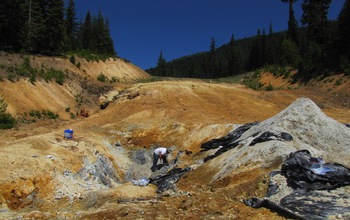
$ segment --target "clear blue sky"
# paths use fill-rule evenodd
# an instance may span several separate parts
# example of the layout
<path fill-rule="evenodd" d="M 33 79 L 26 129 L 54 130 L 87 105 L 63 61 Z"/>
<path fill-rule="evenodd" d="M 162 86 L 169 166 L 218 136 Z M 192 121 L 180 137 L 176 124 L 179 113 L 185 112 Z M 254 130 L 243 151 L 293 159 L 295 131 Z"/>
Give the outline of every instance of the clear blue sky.
<path fill-rule="evenodd" d="M 111 33 L 118 56 L 125 58 L 143 69 L 155 67 L 161 50 L 167 62 L 177 58 L 195 53 L 209 50 L 211 39 L 214 38 L 217 47 L 229 42 L 232 33 L 236 40 L 256 35 L 258 29 L 265 29 L 268 34 L 270 22 L 275 33 L 287 29 L 288 11 L 288 3 L 283 3 L 279 0 L 97 0 L 74 0 L 78 19 L 83 21 L 88 10 L 93 15 L 97 16 L 100 9 L 103 16 L 109 18 Z M 337 18 L 345 0 L 333 0 L 327 16 L 331 19 Z M 300 19 L 302 14 L 301 5 L 302 0 L 298 0 L 294 5 L 295 15 L 300 24 Z"/>

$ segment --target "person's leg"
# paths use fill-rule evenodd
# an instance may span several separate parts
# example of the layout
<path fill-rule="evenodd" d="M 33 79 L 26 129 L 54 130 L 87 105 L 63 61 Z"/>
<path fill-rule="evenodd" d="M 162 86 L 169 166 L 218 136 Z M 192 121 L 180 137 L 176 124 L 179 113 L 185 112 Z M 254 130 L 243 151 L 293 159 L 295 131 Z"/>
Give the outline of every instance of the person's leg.
<path fill-rule="evenodd" d="M 167 165 L 166 166 L 168 165 L 167 156 L 168 155 L 164 155 L 163 158 L 163 165 Z"/>
<path fill-rule="evenodd" d="M 152 165 L 151 169 L 153 172 L 157 169 L 158 155 L 157 156 L 154 152 L 153 155 L 153 167 Z"/>

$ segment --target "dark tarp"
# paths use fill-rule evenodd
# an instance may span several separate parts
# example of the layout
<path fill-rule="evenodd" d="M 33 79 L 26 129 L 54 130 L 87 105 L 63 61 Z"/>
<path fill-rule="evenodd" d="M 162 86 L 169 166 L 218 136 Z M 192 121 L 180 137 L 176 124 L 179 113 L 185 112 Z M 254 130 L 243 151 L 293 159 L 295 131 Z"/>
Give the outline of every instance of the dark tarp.
<path fill-rule="evenodd" d="M 305 150 L 301 150 L 294 153 L 291 153 L 282 166 L 281 170 L 283 175 L 287 177 L 289 182 L 293 188 L 303 188 L 315 190 L 318 189 L 331 189 L 346 185 L 350 185 L 350 173 L 349 169 L 340 164 L 332 163 L 324 163 L 321 158 L 316 158 L 312 157 L 309 151 Z"/>
<path fill-rule="evenodd" d="M 252 122 L 243 125 L 234 130 L 224 137 L 217 139 L 213 139 L 207 142 L 202 144 L 201 147 L 202 148 L 205 150 L 215 149 L 219 147 L 220 146 L 228 146 L 232 145 L 235 141 L 241 137 L 241 135 L 252 127 L 259 124 L 259 122 Z"/>
<path fill-rule="evenodd" d="M 213 139 L 207 142 L 202 144 L 201 148 L 205 149 L 203 151 L 219 148 L 214 154 L 209 156 L 204 159 L 204 163 L 205 162 L 220 155 L 225 152 L 238 146 L 239 142 L 237 140 L 247 131 L 252 127 L 259 124 L 259 122 L 251 122 L 253 123 L 248 123 L 241 126 L 231 132 L 227 135 L 221 138 L 217 139 Z M 293 141 L 293 137 L 288 133 L 284 132 L 277 134 L 269 131 L 265 131 L 267 132 L 264 132 L 253 140 L 250 144 L 250 146 L 260 143 L 273 140 L 288 141 Z M 254 137 L 258 135 L 260 133 L 258 133 L 251 135 Z"/>
<path fill-rule="evenodd" d="M 272 140 L 290 141 L 294 140 L 293 139 L 293 138 L 290 134 L 285 132 L 281 132 L 280 134 L 276 134 L 272 132 L 268 131 L 267 131 L 265 132 L 264 132 L 258 137 L 253 140 L 250 145 L 251 146 L 255 145 L 255 144 L 264 142 Z"/>
<path fill-rule="evenodd" d="M 270 180 L 269 187 L 265 199 L 253 198 L 243 201 L 247 205 L 256 208 L 264 207 L 276 212 L 285 217 L 297 219 L 325 219 L 340 215 L 345 219 L 350 219 L 350 200 L 349 189 L 341 186 L 350 185 L 350 170 L 342 165 L 333 163 L 324 163 L 323 159 L 312 157 L 309 151 L 305 150 L 301 150 L 290 154 L 282 166 L 281 172 L 270 172 Z M 273 175 L 281 174 L 285 177 L 285 181 L 277 183 L 272 181 Z M 271 201 L 272 196 L 279 193 L 281 194 L 281 198 L 278 203 Z M 292 191 L 291 193 L 286 190 L 281 190 L 285 187 L 289 187 Z"/>
<path fill-rule="evenodd" d="M 153 178 L 151 178 L 149 183 L 151 183 L 157 186 L 158 186 L 157 191 L 157 193 L 160 193 L 173 188 L 175 184 L 181 177 L 183 175 L 187 172 L 191 170 L 192 169 L 188 167 L 183 169 L 179 168 L 174 168 L 164 175 L 160 175 Z"/>
<path fill-rule="evenodd" d="M 216 151 L 214 155 L 211 155 L 205 158 L 204 157 L 204 162 L 216 157 L 229 150 L 234 148 L 239 145 L 238 144 L 237 139 L 239 139 L 243 133 L 250 129 L 252 127 L 260 123 L 258 122 L 251 122 L 253 123 L 248 123 L 241 126 L 236 129 L 225 136 L 221 138 L 217 139 L 213 139 L 207 142 L 202 144 L 201 147 L 205 150 L 215 149 L 220 147 L 220 149 Z"/>

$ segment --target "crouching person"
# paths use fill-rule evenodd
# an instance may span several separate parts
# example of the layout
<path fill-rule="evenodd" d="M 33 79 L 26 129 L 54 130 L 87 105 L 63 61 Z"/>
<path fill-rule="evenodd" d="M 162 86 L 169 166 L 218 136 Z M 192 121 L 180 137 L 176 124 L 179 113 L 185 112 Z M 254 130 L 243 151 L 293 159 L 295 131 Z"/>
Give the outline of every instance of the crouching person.
<path fill-rule="evenodd" d="M 160 147 L 162 148 L 158 148 L 154 150 L 153 155 L 153 166 L 151 168 L 152 172 L 155 172 L 157 170 L 157 166 L 158 160 L 162 160 L 163 162 L 163 166 L 167 166 L 168 165 L 167 156 L 169 152 L 166 148 Z"/>

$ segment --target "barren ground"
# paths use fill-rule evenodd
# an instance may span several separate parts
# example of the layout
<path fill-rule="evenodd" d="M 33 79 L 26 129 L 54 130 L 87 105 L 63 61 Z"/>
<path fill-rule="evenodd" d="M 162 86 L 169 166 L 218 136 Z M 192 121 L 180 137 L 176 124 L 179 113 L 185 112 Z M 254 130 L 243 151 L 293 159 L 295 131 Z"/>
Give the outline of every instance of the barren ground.
<path fill-rule="evenodd" d="M 123 180 L 128 162 L 124 156 L 112 155 L 105 143 L 119 143 L 129 152 L 142 149 L 149 149 L 156 144 L 163 146 L 176 146 L 171 158 L 180 150 L 190 152 L 181 158 L 181 168 L 192 164 L 203 156 L 199 154 L 201 144 L 213 138 L 221 137 L 237 125 L 255 121 L 262 121 L 280 112 L 299 97 L 309 97 L 329 116 L 342 123 L 350 123 L 349 78 L 344 77 L 341 85 L 335 85 L 338 75 L 325 79 L 311 82 L 311 86 L 301 86 L 294 90 L 255 91 L 238 84 L 210 83 L 197 80 L 173 80 L 144 83 L 133 83 L 128 80 L 149 77 L 146 73 L 131 64 L 120 60 L 109 63 L 83 64 L 80 70 L 68 62 L 59 59 L 49 60 L 42 58 L 45 66 L 52 65 L 76 75 L 62 86 L 38 80 L 34 85 L 23 79 L 12 83 L 5 78 L 0 83 L 0 93 L 8 104 L 8 111 L 17 117 L 31 110 L 50 110 L 59 114 L 59 119 L 36 120 L 35 122 L 23 123 L 10 130 L 3 130 L 0 135 L 0 219 L 20 217 L 38 219 L 224 219 L 284 219 L 276 214 L 266 209 L 253 209 L 243 205 L 242 200 L 251 196 L 262 197 L 267 189 L 267 172 L 279 166 L 258 169 L 253 166 L 241 167 L 226 178 L 213 182 L 209 181 L 218 168 L 214 167 L 199 168 L 183 176 L 177 184 L 178 194 L 157 196 L 154 185 L 139 187 Z M 71 200 L 55 198 L 56 187 L 66 184 L 57 177 L 67 169 L 74 173 L 78 172 L 83 166 L 84 157 L 94 162 L 97 151 L 109 156 L 118 171 L 121 184 L 110 189 L 104 189 L 97 193 L 98 203 L 89 204 L 89 194 L 78 195 Z M 79 84 L 79 77 L 91 79 L 97 85 L 101 85 L 94 79 L 103 70 L 107 76 L 125 77 L 123 82 L 107 85 L 124 95 L 111 102 L 106 109 L 102 110 L 98 108 L 98 98 L 100 94 L 89 95 Z M 272 83 L 275 88 L 285 83 L 266 74 L 261 81 L 267 84 Z M 74 140 L 63 139 L 63 131 L 68 128 L 74 129 Z M 2 56 L 2 64 L 17 63 L 16 57 Z M 77 94 L 85 98 L 83 105 L 77 106 Z M 83 108 L 89 112 L 89 117 L 82 117 L 79 112 Z M 35 58 L 32 65 L 38 65 L 39 58 Z M 71 120 L 70 115 L 78 113 L 77 118 Z M 7 75 L 2 68 L 0 74 Z M 37 198 L 33 203 L 33 196 Z"/>

